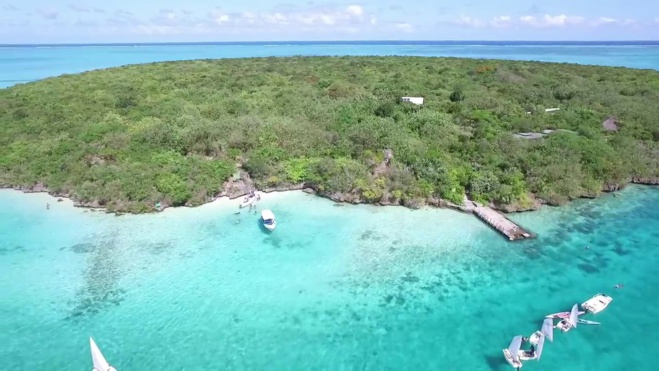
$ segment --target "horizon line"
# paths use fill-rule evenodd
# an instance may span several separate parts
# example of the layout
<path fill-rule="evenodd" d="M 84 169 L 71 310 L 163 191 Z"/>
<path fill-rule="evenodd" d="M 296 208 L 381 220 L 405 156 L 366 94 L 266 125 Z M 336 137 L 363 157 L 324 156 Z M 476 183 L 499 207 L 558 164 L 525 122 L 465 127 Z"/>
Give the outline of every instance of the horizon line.
<path fill-rule="evenodd" d="M 111 46 L 134 45 L 179 45 L 230 44 L 282 44 L 291 43 L 322 44 L 370 43 L 463 43 L 523 43 L 546 44 L 556 43 L 563 44 L 591 44 L 595 43 L 606 44 L 633 44 L 644 43 L 659 44 L 659 40 L 480 40 L 476 39 L 470 40 L 425 40 L 421 39 L 419 40 L 287 40 L 265 41 L 164 41 L 160 42 L 156 41 L 146 42 L 93 42 L 85 43 L 81 42 L 67 43 L 0 43 L 0 47 L 20 47 L 43 46 Z"/>

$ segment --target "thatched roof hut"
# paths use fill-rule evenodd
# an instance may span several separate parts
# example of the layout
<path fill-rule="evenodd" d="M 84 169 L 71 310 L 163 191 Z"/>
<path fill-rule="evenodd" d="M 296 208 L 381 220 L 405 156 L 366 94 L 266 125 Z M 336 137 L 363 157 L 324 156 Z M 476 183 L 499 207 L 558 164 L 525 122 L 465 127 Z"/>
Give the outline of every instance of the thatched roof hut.
<path fill-rule="evenodd" d="M 603 130 L 607 131 L 618 131 L 618 124 L 617 120 L 613 117 L 612 116 L 608 118 L 602 123 Z"/>

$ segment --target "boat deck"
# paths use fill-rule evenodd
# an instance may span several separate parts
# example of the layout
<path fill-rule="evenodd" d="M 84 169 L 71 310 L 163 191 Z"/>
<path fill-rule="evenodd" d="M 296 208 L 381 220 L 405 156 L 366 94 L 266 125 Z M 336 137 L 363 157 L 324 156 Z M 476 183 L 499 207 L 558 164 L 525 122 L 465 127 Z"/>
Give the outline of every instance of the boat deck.
<path fill-rule="evenodd" d="M 482 220 L 512 241 L 517 240 L 531 238 L 535 237 L 535 235 L 527 231 L 523 228 L 509 219 L 501 213 L 489 207 L 479 205 L 474 208 L 473 212 Z"/>

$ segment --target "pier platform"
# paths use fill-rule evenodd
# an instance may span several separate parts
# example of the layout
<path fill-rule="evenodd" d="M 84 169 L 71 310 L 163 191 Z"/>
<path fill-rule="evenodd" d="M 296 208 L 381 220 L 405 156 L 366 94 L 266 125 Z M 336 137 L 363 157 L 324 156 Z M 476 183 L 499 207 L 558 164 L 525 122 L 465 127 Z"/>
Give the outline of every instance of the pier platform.
<path fill-rule="evenodd" d="M 527 231 L 509 219 L 501 213 L 487 206 L 478 205 L 472 210 L 478 217 L 512 241 L 536 237 L 535 235 Z"/>

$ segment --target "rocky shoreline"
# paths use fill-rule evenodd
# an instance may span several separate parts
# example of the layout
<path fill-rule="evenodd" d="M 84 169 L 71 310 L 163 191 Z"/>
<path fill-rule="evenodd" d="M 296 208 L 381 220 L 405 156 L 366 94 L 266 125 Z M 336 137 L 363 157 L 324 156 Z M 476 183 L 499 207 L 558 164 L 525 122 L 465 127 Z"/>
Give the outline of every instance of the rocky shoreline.
<path fill-rule="evenodd" d="M 428 206 L 439 208 L 446 208 L 468 213 L 473 213 L 472 201 L 465 195 L 463 204 L 459 205 L 440 198 L 418 199 L 398 199 L 389 194 L 385 194 L 378 202 L 369 202 L 363 199 L 358 190 L 343 193 L 339 192 L 330 192 L 319 189 L 316 184 L 306 183 L 293 184 L 259 188 L 259 191 L 264 193 L 294 191 L 299 190 L 325 198 L 340 204 L 369 204 L 379 206 L 399 206 L 416 209 Z M 81 202 L 71 195 L 64 193 L 53 192 L 40 182 L 30 187 L 0 184 L 0 189 L 11 189 L 28 193 L 47 193 L 61 201 L 65 199 L 71 199 L 75 207 L 86 208 L 96 211 L 101 211 L 117 215 L 122 215 L 128 213 L 123 210 L 108 210 L 105 205 L 96 200 L 88 202 Z M 225 196 L 232 200 L 246 195 L 257 188 L 247 172 L 241 170 L 239 178 L 229 180 L 223 184 L 222 191 L 213 197 L 208 197 L 203 204 L 209 203 Z M 529 195 L 530 203 L 525 205 L 513 204 L 497 204 L 491 203 L 485 206 L 504 213 L 512 213 L 532 211 L 538 210 L 542 205 L 559 206 L 563 203 L 552 203 L 533 195 Z M 659 185 L 659 178 L 648 178 L 634 177 L 625 184 L 605 184 L 602 189 L 603 194 L 614 192 L 624 189 L 628 184 L 647 185 L 653 186 Z M 150 212 L 158 212 L 174 206 L 159 202 L 159 207 L 155 207 Z M 600 195 L 583 195 L 578 198 L 596 198 Z M 200 205 L 185 205 L 187 207 L 201 206 Z"/>

